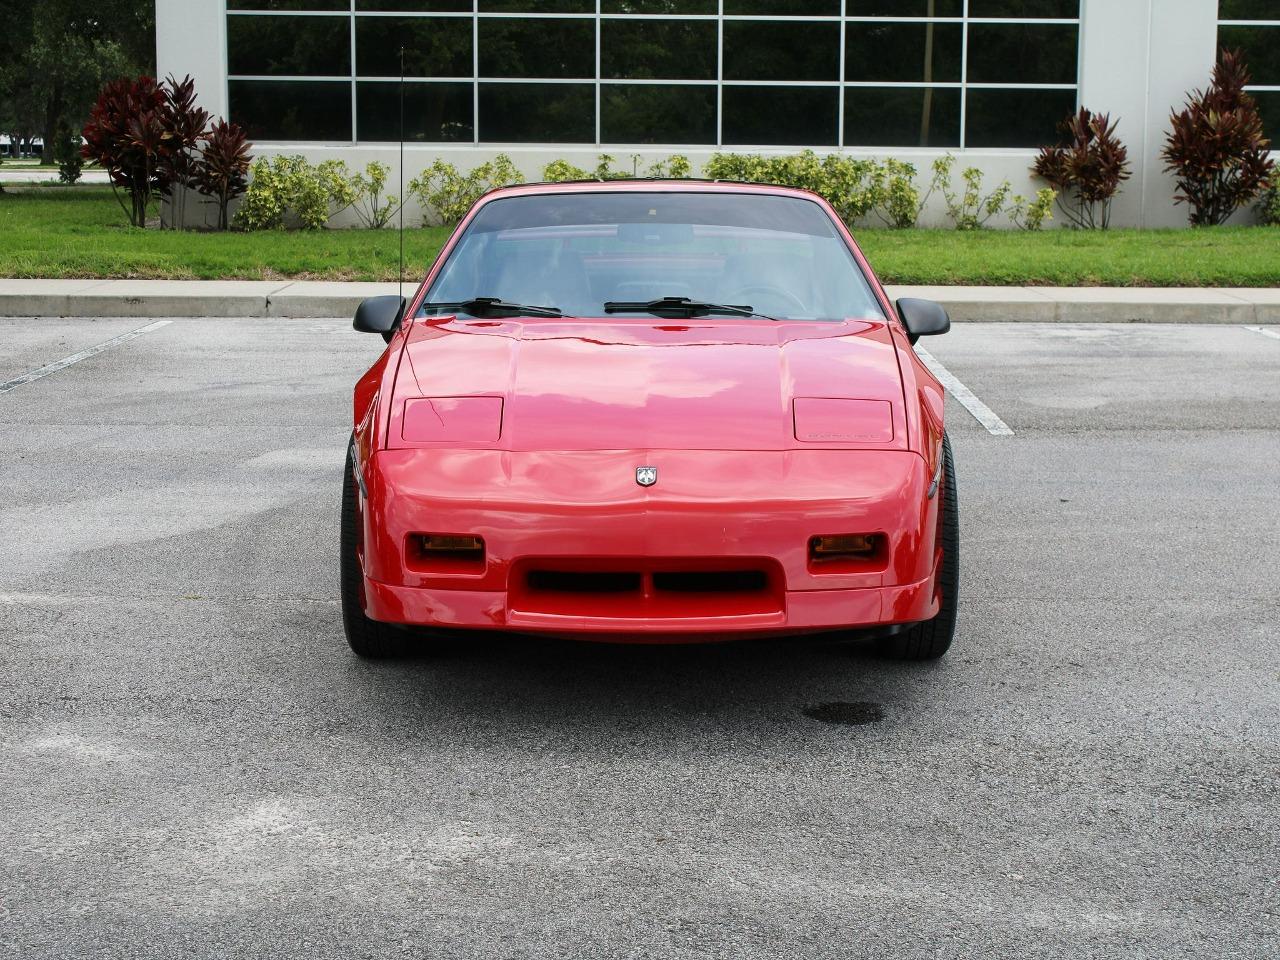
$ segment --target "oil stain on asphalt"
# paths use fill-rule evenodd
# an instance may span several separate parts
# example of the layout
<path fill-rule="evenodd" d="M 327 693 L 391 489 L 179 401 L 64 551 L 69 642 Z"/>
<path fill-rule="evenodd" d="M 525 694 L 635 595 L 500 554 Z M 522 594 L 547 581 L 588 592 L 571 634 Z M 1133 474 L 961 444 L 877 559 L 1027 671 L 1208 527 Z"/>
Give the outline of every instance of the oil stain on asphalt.
<path fill-rule="evenodd" d="M 875 723 L 884 719 L 885 715 L 883 708 L 880 704 L 872 702 L 828 702 L 815 707 L 806 708 L 803 712 L 808 717 L 828 724 L 849 726 Z"/>

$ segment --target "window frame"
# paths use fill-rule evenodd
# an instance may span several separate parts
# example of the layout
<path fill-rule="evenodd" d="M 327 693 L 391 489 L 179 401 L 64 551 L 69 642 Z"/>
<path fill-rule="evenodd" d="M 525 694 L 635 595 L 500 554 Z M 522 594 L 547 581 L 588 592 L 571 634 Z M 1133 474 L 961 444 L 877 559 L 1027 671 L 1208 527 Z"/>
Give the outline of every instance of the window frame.
<path fill-rule="evenodd" d="M 554 13 L 519 13 L 481 10 L 481 0 L 471 0 L 470 12 L 376 11 L 357 9 L 357 0 L 348 0 L 347 10 L 281 10 L 225 9 L 225 17 L 304 16 L 349 18 L 350 68 L 349 74 L 317 76 L 269 76 L 229 74 L 226 42 L 222 52 L 227 97 L 233 80 L 345 82 L 350 84 L 351 140 L 338 142 L 353 145 L 397 142 L 361 139 L 357 99 L 358 83 L 470 83 L 472 88 L 472 146 L 506 146 L 509 142 L 485 139 L 480 100 L 481 84 L 518 83 L 594 85 L 594 141 L 584 142 L 538 141 L 567 149 L 625 147 L 653 149 L 655 144 L 633 144 L 604 140 L 601 114 L 604 85 L 713 86 L 716 90 L 715 143 L 673 145 L 685 149 L 724 149 L 724 90 L 731 87 L 788 86 L 835 89 L 837 102 L 836 143 L 825 148 L 841 150 L 861 148 L 932 153 L 942 148 L 911 145 L 874 147 L 846 140 L 845 110 L 847 91 L 872 88 L 957 89 L 960 93 L 959 144 L 947 149 L 968 150 L 968 96 L 970 89 L 1073 90 L 1078 107 L 1083 38 L 1081 9 L 1074 17 L 977 17 L 969 15 L 970 0 L 962 0 L 961 15 L 950 17 L 849 15 L 843 2 L 840 14 L 798 15 L 725 14 L 725 0 L 716 0 L 716 14 L 603 13 L 603 0 L 594 0 L 594 12 Z M 553 20 L 564 19 L 594 22 L 594 78 L 497 78 L 480 76 L 479 22 L 488 19 Z M 463 19 L 472 22 L 472 69 L 470 77 L 410 77 L 361 75 L 357 55 L 357 23 L 362 17 L 405 19 Z M 724 66 L 725 22 L 769 22 L 832 23 L 840 26 L 837 79 L 772 81 L 726 79 Z M 623 79 L 602 76 L 602 23 L 616 20 L 655 21 L 706 21 L 716 23 L 715 79 Z M 961 60 L 959 81 L 891 81 L 846 79 L 847 33 L 851 25 L 863 23 L 954 24 L 961 25 Z M 972 23 L 987 25 L 1071 25 L 1078 32 L 1074 83 L 969 82 L 969 28 Z M 769 149 L 787 145 L 733 143 L 733 150 Z M 1219 21 L 1219 25 L 1280 25 L 1280 21 Z M 1033 152 L 1037 147 L 987 148 L 1003 152 Z M 466 144 L 462 141 L 414 141 L 447 145 Z M 1280 87 L 1249 87 L 1253 89 L 1280 91 Z M 289 141 L 327 143 L 334 141 Z"/>

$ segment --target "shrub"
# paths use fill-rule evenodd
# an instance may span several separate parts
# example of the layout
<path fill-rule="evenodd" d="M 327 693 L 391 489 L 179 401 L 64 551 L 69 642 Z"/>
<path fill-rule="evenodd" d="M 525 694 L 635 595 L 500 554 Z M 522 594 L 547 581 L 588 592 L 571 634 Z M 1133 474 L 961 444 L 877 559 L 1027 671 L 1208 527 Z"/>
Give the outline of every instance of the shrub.
<path fill-rule="evenodd" d="M 228 209 L 230 201 L 244 193 L 248 182 L 249 160 L 249 147 L 245 131 L 234 123 L 219 121 L 213 125 L 205 139 L 204 148 L 196 162 L 193 174 L 196 188 L 217 205 L 218 217 L 217 226 L 221 231 L 228 228 Z"/>
<path fill-rule="evenodd" d="M 165 187 L 164 156 L 171 144 L 165 116 L 165 93 L 153 78 L 144 76 L 133 79 L 123 78 L 107 84 L 102 91 L 83 130 L 84 145 L 81 151 L 83 157 L 97 162 L 108 174 L 117 198 L 133 226 L 144 227 L 148 208 L 154 195 Z M 121 188 L 129 195 L 129 206 L 119 195 Z"/>
<path fill-rule="evenodd" d="M 874 160 L 832 155 L 820 158 L 812 149 L 796 154 L 765 157 L 757 154 L 714 154 L 704 168 L 705 175 L 712 179 L 770 183 L 813 191 L 827 199 L 846 223 L 851 225 L 872 213 L 889 226 L 910 227 L 916 223 L 920 207 L 920 198 L 914 185 L 915 169 L 911 164 L 891 159 L 880 163 Z"/>
<path fill-rule="evenodd" d="M 1273 226 L 1280 226 L 1280 184 L 1273 183 L 1263 194 L 1257 208 L 1260 219 L 1264 225 Z"/>
<path fill-rule="evenodd" d="M 189 75 L 179 82 L 170 74 L 162 85 L 164 100 L 162 119 L 166 133 L 166 148 L 160 153 L 161 180 L 158 190 L 169 200 L 174 225 L 180 226 L 185 223 L 185 204 L 187 191 L 197 189 L 196 169 L 199 147 L 206 137 L 211 114 L 197 106 L 194 81 Z"/>
<path fill-rule="evenodd" d="M 994 217 L 1003 213 L 1013 224 L 1023 229 L 1040 230 L 1045 221 L 1052 218 L 1052 209 L 1057 193 L 1053 188 L 1039 190 L 1032 200 L 1014 193 L 1008 180 L 1003 181 L 987 195 L 982 194 L 984 173 L 974 166 L 962 170 L 963 191 L 957 194 L 953 186 L 953 172 L 956 158 L 951 153 L 934 161 L 932 182 L 925 200 L 936 191 L 942 194 L 947 214 L 958 231 L 971 231 L 981 229 Z"/>
<path fill-rule="evenodd" d="M 70 185 L 75 183 L 80 179 L 83 161 L 80 153 L 81 145 L 79 140 L 64 123 L 59 123 L 53 146 L 53 158 L 57 161 L 59 168 L 59 179 L 62 183 Z"/>
<path fill-rule="evenodd" d="M 356 200 L 352 208 L 356 215 L 366 227 L 377 229 L 385 227 L 400 206 L 399 198 L 393 194 L 383 197 L 391 167 L 377 161 L 370 161 L 366 166 L 365 171 L 351 178 L 351 184 L 354 189 Z"/>
<path fill-rule="evenodd" d="M 432 210 L 440 223 L 451 225 L 461 220 L 473 204 L 484 194 L 495 188 L 524 182 L 524 178 L 507 154 L 499 154 L 494 160 L 481 165 L 464 175 L 452 164 L 439 159 L 408 184 L 407 192 L 416 198 L 424 210 Z"/>
<path fill-rule="evenodd" d="M 586 181 L 591 180 L 603 181 L 629 179 L 641 177 L 657 179 L 685 179 L 692 173 L 692 166 L 688 158 L 682 155 L 674 155 L 664 160 L 656 160 L 641 174 L 639 167 L 641 155 L 632 155 L 633 168 L 630 173 L 614 168 L 615 158 L 607 154 L 601 154 L 594 169 L 588 170 L 576 166 L 563 159 L 554 160 L 543 167 L 542 178 L 544 182 Z"/>
<path fill-rule="evenodd" d="M 592 179 L 591 173 L 582 168 L 577 167 L 562 159 L 557 159 L 544 166 L 542 173 L 542 181 L 556 183 L 563 182 L 580 181 Z"/>
<path fill-rule="evenodd" d="M 1084 229 L 1108 229 L 1112 202 L 1122 183 L 1131 176 L 1126 147 L 1115 135 L 1116 125 L 1107 114 L 1095 114 L 1082 107 L 1077 114 L 1070 116 L 1058 126 L 1067 142 L 1041 149 L 1033 167 L 1034 173 L 1051 184 L 1058 192 L 1058 207 L 1074 226 Z"/>
<path fill-rule="evenodd" d="M 332 216 L 356 202 L 357 190 L 344 162 L 339 160 L 327 160 L 313 166 L 301 155 L 258 158 L 251 168 L 252 177 L 235 218 L 235 224 L 249 230 L 272 229 L 296 226 L 306 229 L 323 228 Z"/>
<path fill-rule="evenodd" d="M 1242 90 L 1249 81 L 1249 73 L 1239 52 L 1221 51 L 1209 89 L 1192 93 L 1182 111 L 1171 115 L 1172 127 L 1161 155 L 1167 162 L 1165 170 L 1176 175 L 1175 203 L 1187 203 L 1191 206 L 1190 221 L 1193 225 L 1220 225 L 1268 186 L 1274 167 L 1268 155 L 1270 142 L 1265 136 L 1254 99 Z"/>

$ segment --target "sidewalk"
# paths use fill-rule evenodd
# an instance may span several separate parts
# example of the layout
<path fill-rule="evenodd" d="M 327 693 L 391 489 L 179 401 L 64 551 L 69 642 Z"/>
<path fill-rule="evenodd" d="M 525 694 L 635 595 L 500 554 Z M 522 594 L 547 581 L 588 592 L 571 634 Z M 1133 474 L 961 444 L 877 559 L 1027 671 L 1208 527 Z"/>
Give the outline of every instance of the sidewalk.
<path fill-rule="evenodd" d="M 24 280 L 0 278 L 0 316 L 184 317 L 303 318 L 350 317 L 363 298 L 398 291 L 395 283 L 354 283 L 317 281 Z M 891 297 L 918 297 L 942 302 L 955 321 L 1038 322 L 1129 322 L 1265 324 L 1280 323 L 1280 289 L 973 287 L 935 286 L 929 287 L 889 286 Z M 411 296 L 417 283 L 405 283 L 404 294 Z"/>

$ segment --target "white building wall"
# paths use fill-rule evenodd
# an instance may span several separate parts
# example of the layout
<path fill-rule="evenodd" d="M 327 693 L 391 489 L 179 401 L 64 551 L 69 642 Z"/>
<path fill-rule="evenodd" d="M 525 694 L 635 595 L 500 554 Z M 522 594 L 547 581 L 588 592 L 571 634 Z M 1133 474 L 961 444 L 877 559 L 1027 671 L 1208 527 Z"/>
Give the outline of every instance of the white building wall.
<path fill-rule="evenodd" d="M 1188 92 L 1208 84 L 1215 57 L 1217 32 L 1217 0 L 1081 0 L 1080 104 L 1119 119 L 1119 135 L 1128 147 L 1134 173 L 1115 204 L 1113 222 L 1116 226 L 1177 227 L 1187 223 L 1187 209 L 1173 204 L 1173 183 L 1159 159 L 1172 109 L 1181 107 Z M 193 75 L 202 104 L 219 117 L 227 113 L 226 30 L 225 0 L 157 0 L 157 34 L 159 74 Z M 506 152 L 529 180 L 539 179 L 545 163 L 559 158 L 591 169 L 602 151 L 616 157 L 618 167 L 630 168 L 632 155 L 640 155 L 642 166 L 675 153 L 687 155 L 698 169 L 715 150 L 703 148 L 608 145 L 406 145 L 404 149 L 406 182 L 440 157 L 465 170 Z M 1016 191 L 1029 197 L 1044 184 L 1029 175 L 1035 150 L 957 150 L 957 171 L 972 165 L 984 170 L 988 188 L 1008 178 Z M 376 159 L 393 167 L 392 182 L 399 177 L 399 150 L 395 145 L 373 144 L 255 143 L 254 155 L 303 154 L 314 162 L 336 156 L 356 168 Z M 916 163 L 921 191 L 928 187 L 932 161 L 947 151 L 910 148 L 843 149 L 853 156 L 896 157 Z M 941 197 L 932 197 L 920 224 L 945 225 Z M 420 223 L 421 212 L 412 204 L 406 208 L 406 224 Z M 794 152 L 795 148 L 763 150 L 735 147 L 732 152 Z M 819 153 L 836 152 L 834 148 L 819 148 Z"/>

